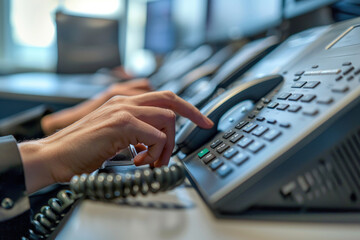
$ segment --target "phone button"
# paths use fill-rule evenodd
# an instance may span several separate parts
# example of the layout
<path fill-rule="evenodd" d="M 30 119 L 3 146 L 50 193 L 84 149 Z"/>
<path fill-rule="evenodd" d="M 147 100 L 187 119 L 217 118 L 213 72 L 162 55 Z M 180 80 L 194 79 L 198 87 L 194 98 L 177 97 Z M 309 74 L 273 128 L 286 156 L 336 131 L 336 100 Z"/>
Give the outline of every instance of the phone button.
<path fill-rule="evenodd" d="M 215 159 L 214 162 L 213 160 L 209 166 L 212 170 L 216 170 L 218 168 L 225 163 L 223 161 L 219 159 Z"/>
<path fill-rule="evenodd" d="M 304 81 L 297 81 L 299 82 L 295 82 L 291 87 L 292 88 L 301 88 L 308 82 Z"/>
<path fill-rule="evenodd" d="M 264 126 L 259 126 L 252 134 L 259 137 L 260 136 L 266 132 L 267 130 L 268 132 L 268 128 Z"/>
<path fill-rule="evenodd" d="M 256 141 L 252 143 L 248 148 L 251 152 L 256 153 L 258 152 L 265 147 L 265 144 L 264 144 L 260 142 Z"/>
<path fill-rule="evenodd" d="M 273 109 L 279 104 L 275 102 L 273 102 L 269 104 L 268 103 L 267 108 Z"/>
<path fill-rule="evenodd" d="M 230 159 L 236 155 L 239 151 L 234 148 L 232 148 L 228 149 L 224 154 L 224 157 L 228 159 Z"/>
<path fill-rule="evenodd" d="M 220 145 L 223 141 L 219 139 L 218 139 L 209 146 L 214 149 L 215 148 Z"/>
<path fill-rule="evenodd" d="M 247 138 L 249 137 L 244 137 L 237 145 L 243 148 L 247 147 L 249 144 L 253 142 L 253 139 Z"/>
<path fill-rule="evenodd" d="M 254 123 L 251 123 L 249 124 L 245 127 L 244 127 L 243 131 L 247 133 L 249 133 L 258 126 L 258 125 Z"/>
<path fill-rule="evenodd" d="M 293 101 L 297 101 L 304 95 L 302 94 L 292 94 L 292 96 L 287 100 Z"/>
<path fill-rule="evenodd" d="M 274 129 L 271 130 L 264 135 L 264 139 L 269 140 L 267 141 L 272 141 L 277 138 L 277 137 L 281 135 L 281 131 Z"/>
<path fill-rule="evenodd" d="M 235 132 L 234 130 L 230 130 L 226 132 L 223 136 L 224 139 L 227 139 L 232 136 Z"/>
<path fill-rule="evenodd" d="M 229 165 L 225 164 L 224 165 L 220 167 L 217 171 L 218 175 L 223 178 L 229 175 L 233 170 Z"/>
<path fill-rule="evenodd" d="M 287 109 L 289 106 L 289 104 L 279 104 L 277 108 L 275 109 L 283 111 Z"/>
<path fill-rule="evenodd" d="M 320 83 L 319 81 L 310 81 L 306 83 L 304 87 L 305 88 L 312 89 L 318 86 Z"/>
<path fill-rule="evenodd" d="M 286 100 L 290 95 L 291 97 L 291 93 L 283 93 L 281 94 L 276 98 L 280 100 Z"/>
<path fill-rule="evenodd" d="M 316 95 L 310 94 L 308 94 L 304 96 L 301 100 L 301 102 L 307 102 L 307 103 L 312 101 L 312 100 L 316 98 Z"/>
<path fill-rule="evenodd" d="M 240 152 L 242 153 L 240 153 L 234 157 L 231 161 L 237 165 L 238 165 L 238 166 L 242 164 L 249 159 L 249 156 L 247 154 Z"/>
<path fill-rule="evenodd" d="M 275 119 L 269 118 L 271 119 L 267 119 L 267 122 L 270 124 L 276 124 L 277 121 Z"/>
<path fill-rule="evenodd" d="M 245 121 L 242 121 L 238 123 L 235 127 L 236 129 L 240 129 L 246 125 L 247 124 L 249 123 Z"/>
<path fill-rule="evenodd" d="M 230 138 L 230 142 L 235 143 L 243 137 L 244 135 L 237 133 L 236 133 Z"/>
<path fill-rule="evenodd" d="M 206 148 L 203 149 L 203 150 L 198 153 L 198 157 L 201 159 L 202 158 L 207 154 L 209 153 L 209 150 Z"/>
<path fill-rule="evenodd" d="M 206 155 L 202 160 L 205 164 L 207 164 L 215 158 L 215 155 L 211 153 L 210 153 Z"/>
<path fill-rule="evenodd" d="M 218 146 L 216 150 L 218 153 L 222 153 L 230 147 L 226 144 L 224 143 L 222 143 L 219 147 Z"/>
<path fill-rule="evenodd" d="M 348 68 L 344 70 L 343 74 L 346 75 L 350 73 L 350 72 L 354 70 L 354 67 L 352 66 L 350 67 L 348 67 Z"/>

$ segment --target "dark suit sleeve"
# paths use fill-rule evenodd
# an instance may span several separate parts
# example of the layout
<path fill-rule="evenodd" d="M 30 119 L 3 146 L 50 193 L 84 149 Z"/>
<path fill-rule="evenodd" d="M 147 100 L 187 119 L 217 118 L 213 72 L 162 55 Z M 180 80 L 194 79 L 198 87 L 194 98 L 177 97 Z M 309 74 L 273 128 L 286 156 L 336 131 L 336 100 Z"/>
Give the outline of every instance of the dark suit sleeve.
<path fill-rule="evenodd" d="M 0 238 L 9 239 L 13 239 L 24 234 L 29 225 L 29 212 L 30 206 L 26 191 L 24 173 L 21 157 L 17 145 L 16 140 L 11 136 L 4 137 L 0 137 L 0 211 Z"/>

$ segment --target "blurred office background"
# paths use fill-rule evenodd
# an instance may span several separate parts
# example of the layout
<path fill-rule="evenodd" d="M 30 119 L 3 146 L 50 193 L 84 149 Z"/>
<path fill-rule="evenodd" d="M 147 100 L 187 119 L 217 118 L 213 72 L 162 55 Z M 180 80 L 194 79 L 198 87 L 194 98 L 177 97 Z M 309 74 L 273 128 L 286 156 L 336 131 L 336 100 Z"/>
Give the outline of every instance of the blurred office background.
<path fill-rule="evenodd" d="M 33 103 L 29 105 L 29 99 L 23 97 L 22 107 L 16 108 L 19 104 L 18 100 L 24 91 L 29 94 L 31 87 L 45 95 L 59 94 L 59 76 L 67 75 L 66 82 L 78 79 L 76 74 L 86 74 L 103 73 L 111 75 L 111 70 L 121 65 L 128 72 L 136 77 L 149 76 L 171 59 L 190 52 L 202 45 L 209 44 L 216 50 L 231 43 L 250 41 L 267 36 L 275 35 L 281 39 L 285 39 L 292 34 L 314 26 L 325 25 L 359 16 L 360 12 L 360 0 L 201 0 L 0 0 L 0 75 L 4 81 L 0 81 L 0 103 L 3 113 L 0 118 L 43 102 L 43 99 L 32 99 Z M 88 90 L 79 91 L 89 78 L 88 91 L 79 101 L 101 89 L 91 86 L 95 80 L 87 77 L 78 88 L 71 86 L 63 87 L 70 99 L 72 90 L 76 96 Z M 26 89 L 9 99 L 6 92 L 16 92 L 18 88 Z M 46 73 L 55 75 L 21 75 L 21 73 Z M 120 79 L 108 78 L 112 80 L 99 82 L 108 84 Z M 76 103 L 76 101 L 68 101 L 63 107 Z M 66 98 L 52 100 L 64 103 Z M 4 105 L 10 110 L 6 113 Z M 32 84 L 26 85 L 27 80 Z M 43 87 L 48 84 L 48 88 Z"/>

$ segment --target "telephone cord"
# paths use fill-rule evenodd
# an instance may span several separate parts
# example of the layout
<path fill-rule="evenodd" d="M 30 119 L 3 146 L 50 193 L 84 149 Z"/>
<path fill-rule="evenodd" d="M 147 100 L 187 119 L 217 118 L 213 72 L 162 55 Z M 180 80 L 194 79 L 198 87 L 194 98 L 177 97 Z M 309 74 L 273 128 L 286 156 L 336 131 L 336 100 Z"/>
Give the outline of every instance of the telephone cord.
<path fill-rule="evenodd" d="M 52 198 L 48 201 L 48 205 L 43 206 L 31 221 L 31 227 L 29 230 L 29 238 L 24 237 L 21 239 L 46 239 L 53 232 L 67 212 L 70 210 L 75 201 L 81 198 L 88 198 L 98 200 L 107 201 L 118 198 L 125 198 L 129 196 L 146 195 L 149 193 L 156 193 L 170 190 L 182 184 L 185 178 L 185 171 L 184 166 L 179 162 L 168 167 L 164 166 L 160 168 L 148 169 L 138 169 L 131 173 L 120 173 L 116 174 L 112 173 L 88 174 L 77 175 L 72 178 L 70 182 L 70 190 L 63 190 L 59 191 L 56 198 Z"/>

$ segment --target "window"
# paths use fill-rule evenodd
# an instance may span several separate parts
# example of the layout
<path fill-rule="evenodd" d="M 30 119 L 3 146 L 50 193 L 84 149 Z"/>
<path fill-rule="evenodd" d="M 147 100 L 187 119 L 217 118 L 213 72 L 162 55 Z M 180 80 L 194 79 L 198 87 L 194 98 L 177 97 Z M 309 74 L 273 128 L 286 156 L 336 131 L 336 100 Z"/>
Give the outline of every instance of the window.
<path fill-rule="evenodd" d="M 56 31 L 54 18 L 56 10 L 60 9 L 70 13 L 79 14 L 87 16 L 96 16 L 114 18 L 119 18 L 123 9 L 122 0 L 9 0 L 9 25 L 8 32 L 4 33 L 9 36 L 6 45 L 7 51 L 5 57 L 11 61 L 22 66 L 39 68 L 46 70 L 50 70 L 54 68 L 56 63 Z"/>

